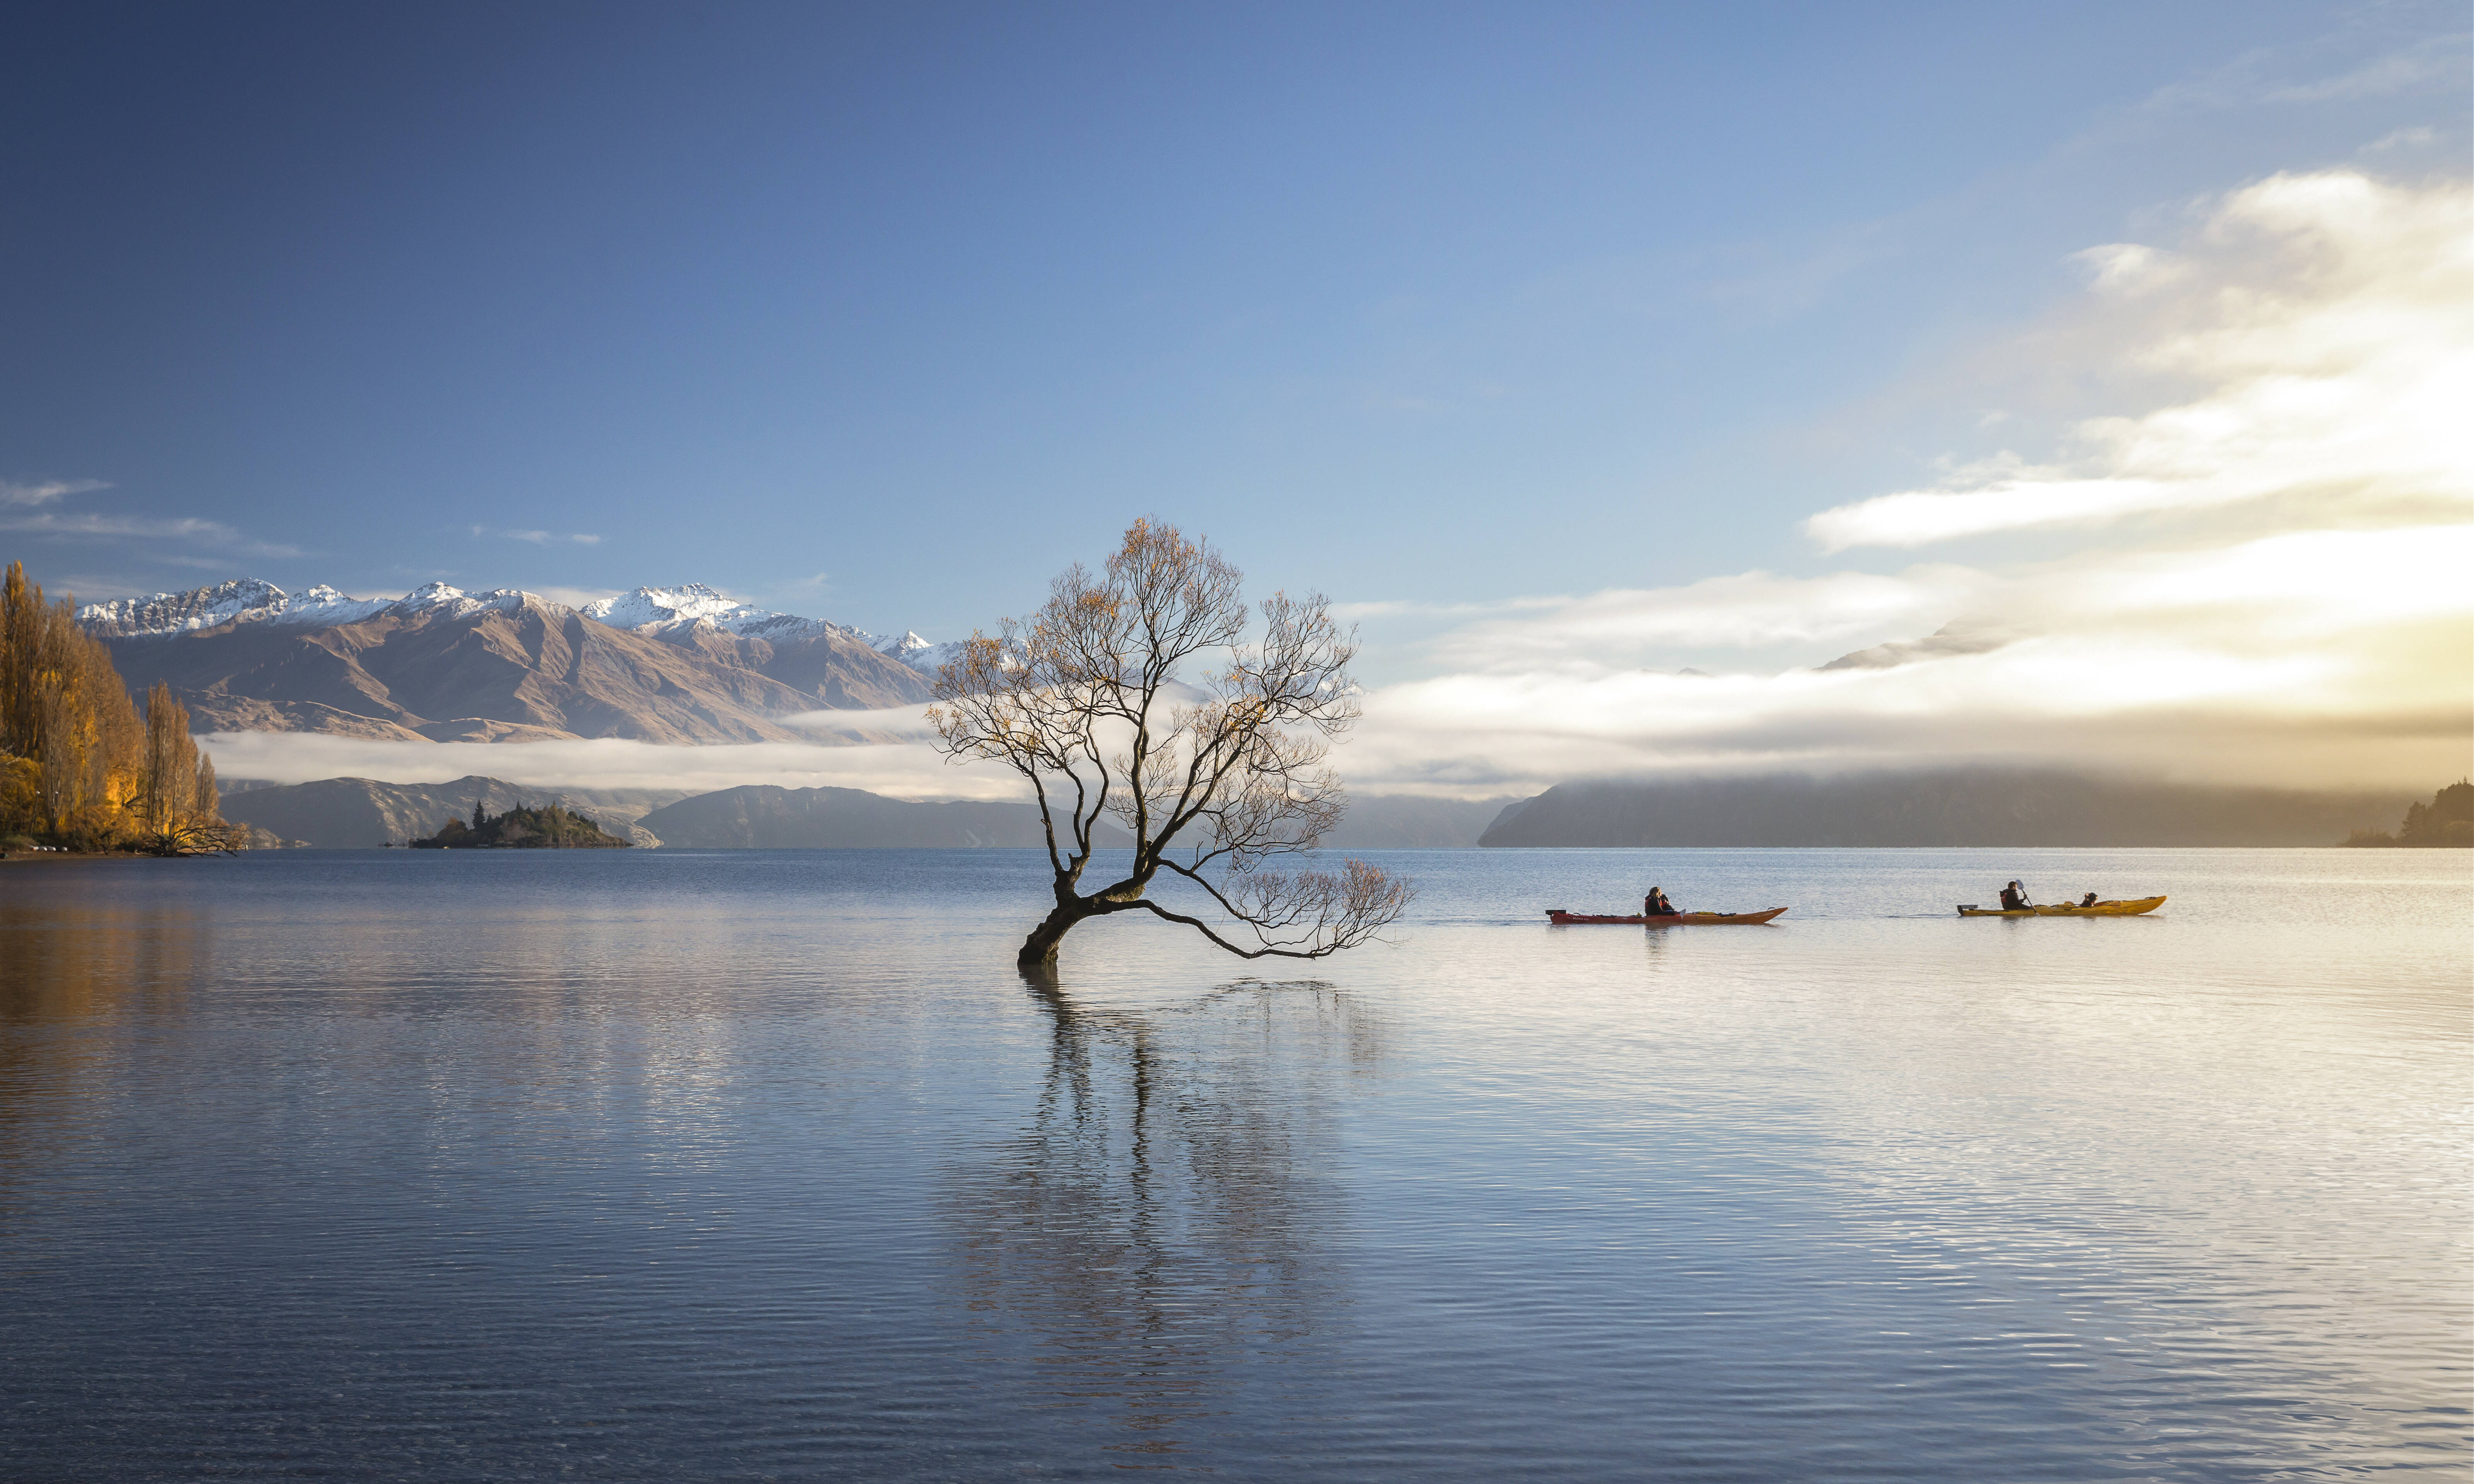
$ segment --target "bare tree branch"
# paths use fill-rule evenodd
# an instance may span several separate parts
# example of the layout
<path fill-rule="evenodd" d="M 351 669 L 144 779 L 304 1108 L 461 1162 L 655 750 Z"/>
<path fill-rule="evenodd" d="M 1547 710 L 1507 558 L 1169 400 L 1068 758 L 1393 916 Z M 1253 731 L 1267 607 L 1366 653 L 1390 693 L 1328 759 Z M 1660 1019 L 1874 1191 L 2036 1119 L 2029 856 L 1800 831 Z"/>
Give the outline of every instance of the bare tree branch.
<path fill-rule="evenodd" d="M 1320 596 L 1275 594 L 1262 604 L 1262 637 L 1250 642 L 1241 573 L 1205 542 L 1146 519 L 1135 523 L 1099 574 L 1078 564 L 1052 581 L 1049 598 L 1029 620 L 1005 620 L 995 637 L 976 634 L 939 674 L 930 717 L 949 759 L 997 761 L 1026 777 L 1037 797 L 1054 877 L 1055 909 L 1022 946 L 1024 966 L 1052 965 L 1064 934 L 1086 917 L 1137 909 L 1196 928 L 1221 947 L 1245 957 L 1322 957 L 1370 940 L 1402 912 L 1415 891 L 1408 882 L 1353 860 L 1340 872 L 1265 870 L 1269 861 L 1314 851 L 1346 808 L 1341 782 L 1323 764 L 1330 742 L 1359 715 L 1346 669 L 1357 648 Z M 1163 868 L 1199 886 L 1255 943 L 1246 948 L 1208 924 L 1144 899 Z M 1091 892 L 1080 886 L 1106 819 L 1132 837 L 1132 862 L 1125 876 Z M 1181 672 L 1196 661 L 1217 664 L 1190 684 Z"/>

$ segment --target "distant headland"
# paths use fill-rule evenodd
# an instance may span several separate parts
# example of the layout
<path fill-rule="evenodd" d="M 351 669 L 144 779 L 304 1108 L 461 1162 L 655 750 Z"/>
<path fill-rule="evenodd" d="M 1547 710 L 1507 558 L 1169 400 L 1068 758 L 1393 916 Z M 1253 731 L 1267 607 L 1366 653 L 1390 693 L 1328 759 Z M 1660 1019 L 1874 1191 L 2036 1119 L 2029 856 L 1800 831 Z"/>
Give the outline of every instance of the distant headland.
<path fill-rule="evenodd" d="M 2474 847 L 2474 781 L 2463 780 L 2437 791 L 2430 805 L 2416 802 L 2409 806 L 2396 832 L 2356 829 L 2344 843 L 2355 847 Z"/>

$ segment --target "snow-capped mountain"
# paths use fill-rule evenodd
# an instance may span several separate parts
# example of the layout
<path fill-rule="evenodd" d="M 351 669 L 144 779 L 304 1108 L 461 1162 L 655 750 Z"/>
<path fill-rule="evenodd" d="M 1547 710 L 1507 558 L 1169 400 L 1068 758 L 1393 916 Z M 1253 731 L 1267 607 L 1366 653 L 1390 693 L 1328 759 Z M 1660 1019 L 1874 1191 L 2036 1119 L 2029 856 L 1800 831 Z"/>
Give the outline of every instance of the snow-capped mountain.
<path fill-rule="evenodd" d="M 693 583 L 671 588 L 641 587 L 628 594 L 586 604 L 580 612 L 607 625 L 656 635 L 707 622 L 737 636 L 778 642 L 831 632 L 858 637 L 857 631 L 829 622 L 763 609 L 732 599 L 706 585 Z"/>
<path fill-rule="evenodd" d="M 519 607 L 526 595 L 511 588 L 474 596 L 444 583 L 430 583 L 399 599 L 356 599 L 324 583 L 295 596 L 259 579 L 238 579 L 197 590 L 86 605 L 78 611 L 79 622 L 101 638 L 121 639 L 171 637 L 233 623 L 263 623 L 320 627 L 357 622 L 388 612 L 408 616 L 441 610 L 455 616 Z"/>
<path fill-rule="evenodd" d="M 473 594 L 443 582 L 431 582 L 399 599 L 354 598 L 323 583 L 295 596 L 260 579 L 239 579 L 195 590 L 87 605 L 78 610 L 81 622 L 96 635 L 115 641 L 175 637 L 239 623 L 323 627 L 352 623 L 382 616 L 401 618 L 464 617 L 489 611 L 515 611 L 528 601 L 556 609 L 562 606 L 514 588 Z M 835 638 L 862 645 L 931 678 L 961 648 L 958 643 L 936 643 L 910 630 L 892 639 L 826 620 L 768 610 L 736 600 L 702 583 L 643 588 L 589 603 L 575 611 L 602 624 L 658 638 L 690 639 L 702 624 L 736 637 L 781 645 Z"/>
<path fill-rule="evenodd" d="M 913 632 L 907 631 L 898 638 L 889 639 L 855 630 L 857 637 L 880 652 L 932 677 L 948 662 L 960 653 L 962 642 L 934 643 Z"/>
<path fill-rule="evenodd" d="M 112 648 L 115 664 L 137 694 L 160 680 L 184 701 L 196 730 L 309 731 L 403 741 L 521 741 L 618 736 L 667 743 L 799 740 L 811 735 L 790 720 L 821 710 L 881 710 L 928 700 L 929 679 L 947 649 L 912 633 L 888 642 L 841 625 L 742 604 L 704 585 L 643 589 L 578 609 L 512 588 L 477 594 L 434 582 L 398 598 L 354 598 L 325 585 L 296 595 L 250 578 L 182 593 L 93 604 L 79 611 L 83 624 Z"/>
<path fill-rule="evenodd" d="M 909 630 L 894 639 L 824 620 L 763 609 L 732 599 L 706 585 L 694 583 L 667 588 L 641 587 L 628 594 L 589 603 L 579 611 L 604 624 L 658 636 L 707 622 L 734 635 L 778 643 L 830 633 L 851 639 L 931 677 L 960 649 L 958 643 L 937 644 Z"/>

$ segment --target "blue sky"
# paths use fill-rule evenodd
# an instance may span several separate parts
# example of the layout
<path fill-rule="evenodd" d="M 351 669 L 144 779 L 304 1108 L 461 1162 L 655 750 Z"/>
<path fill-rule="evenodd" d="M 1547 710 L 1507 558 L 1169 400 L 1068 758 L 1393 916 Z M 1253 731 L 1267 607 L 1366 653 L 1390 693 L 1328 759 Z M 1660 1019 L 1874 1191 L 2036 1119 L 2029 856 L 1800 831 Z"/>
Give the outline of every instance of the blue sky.
<path fill-rule="evenodd" d="M 11 21 L 0 281 L 0 478 L 109 483 L 55 504 L 100 523 L 215 523 L 159 537 L 12 543 L 38 570 L 104 596 L 243 573 L 376 593 L 426 579 L 592 590 L 691 579 L 861 624 L 949 633 L 1031 600 L 1050 572 L 1149 509 L 1213 533 L 1262 577 L 1361 600 L 1474 600 L 1829 565 L 1794 523 L 1815 509 L 1917 482 L 1931 459 L 1980 445 L 1979 405 L 1912 393 L 1974 342 L 2075 288 L 2069 253 L 2249 177 L 2344 161 L 2398 129 L 2433 128 L 2413 167 L 2462 163 L 2465 101 L 2460 7 L 2140 6 L 1163 8 L 80 7 Z M 2386 84 L 2326 85 L 2386 62 Z"/>
<path fill-rule="evenodd" d="M 2468 345 L 2448 236 L 2468 178 L 2469 41 L 2462 4 L 2026 6 L 659 7 L 19 6 L 0 27 L 12 75 L 0 112 L 0 541 L 51 587 L 97 599 L 246 575 L 389 595 L 433 578 L 568 596 L 698 580 L 773 608 L 943 639 L 1034 605 L 1058 567 L 1101 555 L 1130 516 L 1154 512 L 1217 538 L 1263 586 L 1320 587 L 1364 620 L 1375 685 L 1602 669 L 1781 671 L 1953 622 L 2077 624 L 2052 595 L 2208 550 L 2264 572 L 2258 542 L 2307 530 L 2462 530 L 2465 460 L 2341 468 L 2362 418 L 2305 436 L 2263 397 L 2298 375 L 2354 399 L 2437 396 Z M 2244 359 L 2261 326 L 2219 323 L 2195 358 L 2174 337 L 2235 302 L 2274 304 L 2287 362 Z M 2156 474 L 2155 437 L 2200 422 L 2238 429 Z M 2318 483 L 2269 489 L 2257 469 L 2299 461 Z M 2060 516 L 2010 519 L 2018 477 Z M 1590 718 L 1666 703 L 1590 696 Z"/>

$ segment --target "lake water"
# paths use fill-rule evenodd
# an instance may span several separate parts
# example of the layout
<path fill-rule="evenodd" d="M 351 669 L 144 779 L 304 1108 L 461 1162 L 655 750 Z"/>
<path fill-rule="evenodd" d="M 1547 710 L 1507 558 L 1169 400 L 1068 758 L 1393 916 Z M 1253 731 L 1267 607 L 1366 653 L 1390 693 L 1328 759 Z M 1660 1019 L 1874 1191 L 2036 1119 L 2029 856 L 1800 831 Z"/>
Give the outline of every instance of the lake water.
<path fill-rule="evenodd" d="M 1015 852 L 322 852 L 0 867 L 0 1475 L 12 1479 L 1096 1479 L 1142 1469 L 1242 1479 L 2195 1480 L 2468 1476 L 2469 977 L 2474 879 L 2464 851 L 1377 852 L 1423 888 L 1398 941 L 1311 964 L 1237 961 L 1157 920 L 1089 924 L 1066 942 L 1061 994 L 1034 993 L 1010 961 L 1043 891 L 1036 857 Z M 1549 928 L 1541 908 L 1621 910 L 1656 883 L 1687 907 L 1793 909 L 1770 928 Z M 2122 920 L 1957 920 L 2015 874 L 2042 896 L 2171 894 L 2155 916 Z"/>

